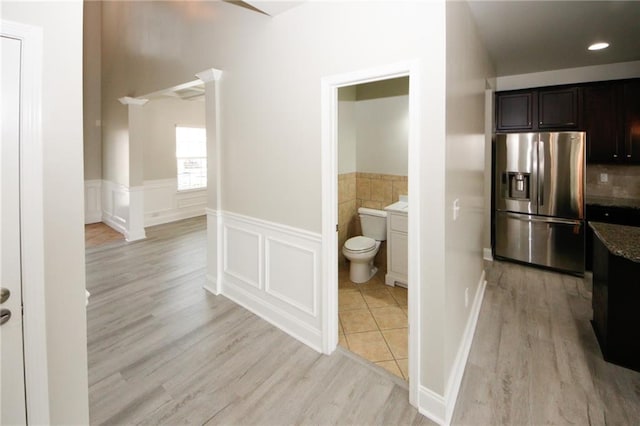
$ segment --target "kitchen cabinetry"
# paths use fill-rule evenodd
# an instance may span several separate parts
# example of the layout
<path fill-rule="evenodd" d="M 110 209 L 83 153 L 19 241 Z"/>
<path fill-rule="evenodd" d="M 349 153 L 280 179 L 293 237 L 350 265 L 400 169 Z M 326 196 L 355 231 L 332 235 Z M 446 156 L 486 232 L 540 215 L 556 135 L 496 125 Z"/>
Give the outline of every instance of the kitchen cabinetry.
<path fill-rule="evenodd" d="M 385 277 L 385 284 L 393 286 L 397 284 L 406 287 L 408 280 L 408 217 L 406 212 L 388 210 L 387 219 L 387 273 Z"/>
<path fill-rule="evenodd" d="M 523 91 L 496 92 L 496 131 L 503 132 L 517 131 L 518 132 L 536 130 L 551 130 L 578 129 L 580 125 L 581 93 L 579 87 L 561 87 L 555 88 L 534 89 Z"/>
<path fill-rule="evenodd" d="M 593 313 L 592 325 L 605 360 L 640 372 L 640 330 L 637 326 L 640 321 L 640 311 L 637 307 L 637 303 L 640 298 L 640 288 L 637 278 L 640 273 L 640 265 L 636 250 L 633 245 L 634 240 L 640 239 L 640 228 L 595 223 L 591 225 L 596 232 L 594 242 L 593 255 L 594 259 L 592 303 Z"/>
<path fill-rule="evenodd" d="M 630 207 L 597 205 L 591 204 L 587 204 L 586 209 L 586 217 L 589 222 L 599 222 L 622 225 L 633 226 L 640 226 L 640 209 Z M 594 238 L 592 229 L 588 227 L 586 235 L 586 254 L 585 265 L 587 270 L 592 270 L 593 260 L 593 245 Z"/>
<path fill-rule="evenodd" d="M 584 101 L 585 129 L 587 133 L 587 161 L 591 163 L 624 163 L 629 164 L 640 163 L 640 79 L 598 83 L 584 87 Z"/>

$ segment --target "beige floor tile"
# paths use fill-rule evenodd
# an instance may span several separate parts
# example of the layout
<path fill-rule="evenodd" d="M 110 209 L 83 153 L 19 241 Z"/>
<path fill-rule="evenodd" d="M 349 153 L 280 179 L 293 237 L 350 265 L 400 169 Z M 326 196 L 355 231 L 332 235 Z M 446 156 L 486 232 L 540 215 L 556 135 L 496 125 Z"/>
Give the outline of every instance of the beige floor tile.
<path fill-rule="evenodd" d="M 409 375 L 408 368 L 408 359 L 404 358 L 406 359 L 396 359 L 396 361 L 401 371 L 402 375 L 405 380 L 409 379 L 408 373 Z"/>
<path fill-rule="evenodd" d="M 363 292 L 364 299 L 369 307 L 370 308 L 382 307 L 392 305 L 397 305 L 396 301 L 391 295 L 387 289 L 381 289 L 365 292 Z"/>
<path fill-rule="evenodd" d="M 339 317 L 346 335 L 368 331 L 378 330 L 377 325 L 371 313 L 368 309 L 361 309 L 359 310 L 354 310 L 342 312 L 339 313 Z"/>
<path fill-rule="evenodd" d="M 403 328 L 408 327 L 408 321 L 407 317 L 401 308 L 397 306 L 388 306 L 386 307 L 369 309 L 371 312 L 380 330 Z"/>
<path fill-rule="evenodd" d="M 386 290 L 387 288 L 386 284 L 385 284 L 374 277 L 370 280 L 365 283 L 362 283 L 358 285 L 358 289 L 363 292 L 367 292 L 375 291 Z"/>
<path fill-rule="evenodd" d="M 339 307 L 339 312 L 357 309 L 366 309 L 367 305 L 361 293 L 356 289 L 339 289 L 338 299 Z"/>
<path fill-rule="evenodd" d="M 338 333 L 340 335 L 344 335 L 344 331 L 341 320 L 339 318 Z"/>
<path fill-rule="evenodd" d="M 402 328 L 404 329 L 383 330 L 382 333 L 392 352 L 396 359 L 408 358 L 408 328 Z"/>
<path fill-rule="evenodd" d="M 407 289 L 399 286 L 393 286 L 395 287 L 390 287 L 389 290 L 393 297 L 397 302 L 399 305 L 404 307 L 408 306 L 408 293 Z"/>
<path fill-rule="evenodd" d="M 395 375 L 401 378 L 404 378 L 402 373 L 400 369 L 395 361 L 379 361 L 381 362 L 376 362 L 375 364 L 382 367 L 386 370 Z"/>
<path fill-rule="evenodd" d="M 393 360 L 393 356 L 388 347 L 380 331 L 375 331 L 352 334 L 347 334 L 346 338 L 351 351 L 364 358 L 372 362 L 375 362 L 389 360 Z"/>

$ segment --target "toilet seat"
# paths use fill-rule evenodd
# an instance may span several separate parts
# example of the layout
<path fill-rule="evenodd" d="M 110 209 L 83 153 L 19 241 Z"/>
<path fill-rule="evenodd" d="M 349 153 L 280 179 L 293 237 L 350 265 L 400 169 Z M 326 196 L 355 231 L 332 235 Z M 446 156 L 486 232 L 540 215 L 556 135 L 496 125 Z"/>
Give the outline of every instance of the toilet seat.
<path fill-rule="evenodd" d="M 345 242 L 344 247 L 347 250 L 353 253 L 362 253 L 370 251 L 376 249 L 376 241 L 372 238 L 367 237 L 363 236 L 357 236 L 349 239 Z"/>

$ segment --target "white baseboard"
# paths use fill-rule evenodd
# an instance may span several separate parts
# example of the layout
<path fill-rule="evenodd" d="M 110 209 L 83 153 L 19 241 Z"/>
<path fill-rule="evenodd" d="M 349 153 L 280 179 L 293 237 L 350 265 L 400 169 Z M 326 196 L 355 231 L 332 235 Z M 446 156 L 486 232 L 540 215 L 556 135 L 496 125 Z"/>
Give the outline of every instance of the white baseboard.
<path fill-rule="evenodd" d="M 212 256 L 208 262 L 220 262 L 209 270 L 217 271 L 217 279 L 210 273 L 205 289 L 215 294 L 215 290 L 269 322 L 315 350 L 322 351 L 322 327 L 319 303 L 321 295 L 321 235 L 275 223 L 231 213 L 207 210 L 208 215 L 221 221 L 220 232 L 209 234 L 209 239 L 219 239 L 221 243 L 218 247 L 222 257 Z M 210 247 L 218 241 L 209 241 Z"/>
<path fill-rule="evenodd" d="M 468 319 L 452 368 L 450 372 L 444 396 L 434 392 L 423 386 L 419 386 L 419 399 L 418 406 L 420 413 L 441 425 L 449 425 L 451 421 L 464 373 L 475 331 L 486 286 L 485 271 L 482 271 Z"/>
<path fill-rule="evenodd" d="M 477 286 L 477 289 L 461 342 L 459 346 L 449 379 L 445 393 L 445 398 L 447 402 L 446 409 L 446 415 L 447 425 L 451 420 L 462 381 L 478 320 L 486 286 L 485 271 L 483 270 Z"/>
<path fill-rule="evenodd" d="M 489 261 L 493 261 L 492 250 L 491 248 L 484 248 L 483 251 L 483 259 Z"/>
<path fill-rule="evenodd" d="M 318 352 L 322 352 L 322 338 L 320 330 L 311 328 L 310 326 L 302 322 L 295 316 L 269 303 L 263 299 L 236 286 L 223 284 L 223 295 L 239 305 L 250 311 Z"/>
<path fill-rule="evenodd" d="M 102 180 L 96 179 L 98 180 L 84 180 L 84 186 L 85 220 L 85 224 L 97 223 L 102 221 Z"/>
<path fill-rule="evenodd" d="M 218 289 L 218 284 L 216 278 L 212 276 L 208 273 L 206 276 L 207 281 L 203 288 L 213 294 L 217 296 L 221 293 L 215 289 Z"/>
<path fill-rule="evenodd" d="M 145 200 L 144 215 L 144 222 L 145 226 L 152 226 L 204 215 L 207 202 L 207 189 L 177 192 L 177 179 L 160 179 L 158 180 L 150 180 L 144 182 L 144 196 Z"/>
<path fill-rule="evenodd" d="M 418 408 L 420 413 L 426 417 L 440 425 L 446 425 L 446 399 L 442 396 L 421 385 L 419 387 Z"/>

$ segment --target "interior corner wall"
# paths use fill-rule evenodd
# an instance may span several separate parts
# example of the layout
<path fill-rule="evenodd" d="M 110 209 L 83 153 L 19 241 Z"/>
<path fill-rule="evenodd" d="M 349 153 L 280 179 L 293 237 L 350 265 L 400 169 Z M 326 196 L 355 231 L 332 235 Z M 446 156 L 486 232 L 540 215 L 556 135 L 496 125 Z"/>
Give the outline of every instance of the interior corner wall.
<path fill-rule="evenodd" d="M 464 369 L 464 365 L 455 365 L 456 358 L 461 361 L 458 354 L 466 341 L 465 330 L 469 324 L 474 297 L 483 285 L 480 281 L 483 274 L 483 246 L 485 210 L 484 190 L 485 174 L 485 99 L 486 81 L 495 74 L 493 66 L 477 32 L 475 24 L 466 2 L 447 2 L 447 44 L 446 165 L 446 223 L 445 271 L 446 281 L 444 298 L 445 320 L 444 371 L 448 372 L 447 383 L 448 388 L 456 369 Z M 459 216 L 454 220 L 453 204 L 457 200 L 460 206 Z M 465 305 L 465 292 L 468 292 L 469 304 Z"/>
<path fill-rule="evenodd" d="M 84 148 L 84 180 L 95 180 L 102 179 L 102 152 L 101 115 L 101 2 L 84 2 L 83 47 L 83 78 Z"/>
<path fill-rule="evenodd" d="M 408 98 L 409 82 L 407 77 L 399 78 L 358 85 L 356 89 L 357 93 L 355 105 L 356 133 L 356 167 L 358 172 L 404 176 L 408 176 L 408 151 L 409 103 Z"/>
<path fill-rule="evenodd" d="M 340 87 L 338 93 L 338 174 L 353 173 L 357 171 L 356 166 L 356 144 L 357 142 L 355 108 L 356 100 L 356 86 Z"/>
<path fill-rule="evenodd" d="M 177 174 L 176 155 L 176 126 L 205 128 L 205 107 L 204 100 L 185 100 L 166 97 L 150 100 L 141 110 L 141 117 L 144 121 L 142 129 L 144 141 L 144 181 L 163 179 L 175 179 Z"/>
<path fill-rule="evenodd" d="M 83 1 L 53 2 L 2 2 L 2 18 L 43 28 L 42 87 L 42 129 L 44 244 L 45 317 L 41 319 L 46 325 L 50 424 L 89 424 L 85 293 L 83 177 L 83 146 L 82 43 Z"/>

